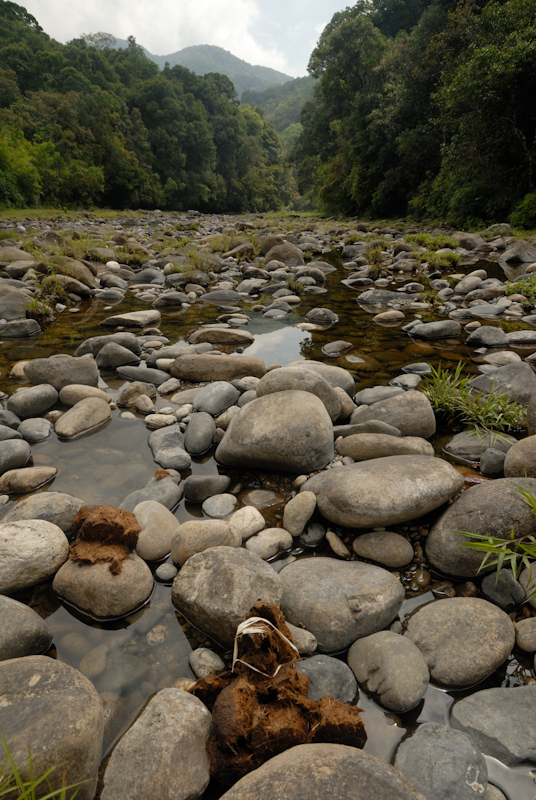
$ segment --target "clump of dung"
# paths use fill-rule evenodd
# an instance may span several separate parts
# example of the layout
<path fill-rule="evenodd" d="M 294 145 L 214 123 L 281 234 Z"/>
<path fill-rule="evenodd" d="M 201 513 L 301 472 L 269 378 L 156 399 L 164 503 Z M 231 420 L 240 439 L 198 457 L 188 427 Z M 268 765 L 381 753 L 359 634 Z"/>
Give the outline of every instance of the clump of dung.
<path fill-rule="evenodd" d="M 238 630 L 232 669 L 199 680 L 190 691 L 204 702 L 212 712 L 212 723 L 207 745 L 211 766 L 211 777 L 224 787 L 230 786 L 246 774 L 282 751 L 300 744 L 326 742 L 362 747 L 367 739 L 358 707 L 342 703 L 330 697 L 324 697 L 315 702 L 307 696 L 310 679 L 295 669 L 294 664 L 299 658 L 280 608 L 259 600 L 248 614 L 248 620 Z"/>
<path fill-rule="evenodd" d="M 69 559 L 84 565 L 103 563 L 110 563 L 110 572 L 115 575 L 121 572 L 123 562 L 135 548 L 141 527 L 133 513 L 110 506 L 100 505 L 96 506 L 85 506 L 80 509 L 74 521 L 74 530 L 76 534 L 76 540 L 70 547 Z"/>

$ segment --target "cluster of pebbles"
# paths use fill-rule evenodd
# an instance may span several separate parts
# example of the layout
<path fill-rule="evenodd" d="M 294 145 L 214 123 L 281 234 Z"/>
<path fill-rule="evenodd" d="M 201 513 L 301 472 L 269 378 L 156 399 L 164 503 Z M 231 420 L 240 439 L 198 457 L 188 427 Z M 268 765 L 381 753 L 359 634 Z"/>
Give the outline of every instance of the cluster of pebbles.
<path fill-rule="evenodd" d="M 29 740 L 36 772 L 52 766 L 71 783 L 83 780 L 79 798 L 90 800 L 95 796 L 105 721 L 101 696 L 83 671 L 43 655 L 53 643 L 50 627 L 32 608 L 10 596 L 53 578 L 53 590 L 66 605 L 101 621 L 129 616 L 149 601 L 156 581 L 169 585 L 174 608 L 215 645 L 192 651 L 189 668 L 197 679 L 227 668 L 237 628 L 258 599 L 279 606 L 285 616 L 314 700 L 327 695 L 352 705 L 369 696 L 385 713 L 403 715 L 421 708 L 430 686 L 461 692 L 446 718 L 425 714 L 392 756 L 393 763 L 344 744 L 302 744 L 285 751 L 236 783 L 224 798 L 334 797 L 423 800 L 501 799 L 506 796 L 487 779 L 490 757 L 513 769 L 536 760 L 536 682 L 531 676 L 517 686 L 477 686 L 507 663 L 514 648 L 526 659 L 536 652 L 536 621 L 530 571 L 480 575 L 481 554 L 465 547 L 461 531 L 505 538 L 533 533 L 533 513 L 519 489 L 536 494 L 536 380 L 526 348 L 536 351 L 536 321 L 522 287 L 536 269 L 536 246 L 509 236 L 508 225 L 480 234 L 454 234 L 464 266 L 492 257 L 520 290 L 506 295 L 506 283 L 482 270 L 443 276 L 421 261 L 422 247 L 408 243 L 394 227 L 369 233 L 365 224 L 343 230 L 319 220 L 293 232 L 261 229 L 263 222 L 211 217 L 166 218 L 157 212 L 142 219 L 20 228 L 16 239 L 0 240 L 0 317 L 5 343 L 40 335 L 40 323 L 27 316 L 47 269 L 31 247 L 60 247 L 85 232 L 98 240 L 81 259 L 66 253 L 54 277 L 68 294 L 53 310 L 63 320 L 89 302 L 116 314 L 99 315 L 101 328 L 72 351 L 10 363 L 10 387 L 0 411 L 0 494 L 7 511 L 0 521 L 0 726 L 15 760 L 24 761 Z M 455 348 L 462 340 L 481 371 L 471 382 L 476 393 L 499 386 L 527 411 L 527 437 L 475 436 L 464 430 L 448 439 L 445 458 L 435 455 L 436 415 L 419 385 L 431 368 L 427 361 L 408 363 L 392 381 L 356 390 L 355 372 L 366 359 L 348 357 L 352 372 L 339 364 L 354 343 L 335 339 L 322 348 L 327 361 L 301 360 L 278 366 L 246 352 L 256 339 L 245 328 L 252 317 L 283 321 L 312 294 L 323 298 L 297 325 L 309 332 L 335 329 L 340 317 L 330 308 L 328 283 L 337 277 L 331 251 L 340 246 L 345 289 L 379 326 L 397 326 L 412 341 Z M 117 743 L 101 775 L 101 798 L 201 798 L 209 783 L 210 766 L 206 748 L 212 716 L 185 680 L 160 688 Z M 61 463 L 33 466 L 32 452 L 51 435 L 70 445 L 126 418 L 145 426 L 156 473 L 145 485 L 133 487 L 115 510 L 102 506 L 90 537 L 80 534 L 90 500 L 52 490 Z M 277 518 L 243 500 L 234 476 L 252 473 L 288 476 Z M 172 341 L 159 329 L 194 308 L 206 323 Z M 191 222 L 194 251 L 165 252 L 168 227 Z M 402 625 L 398 615 L 405 598 L 431 588 L 435 591 Z M 382 275 L 376 278 L 366 258 L 375 236 L 381 249 Z M 213 452 L 221 474 L 196 474 L 196 460 Z M 184 499 L 198 511 L 181 523 L 174 512 Z M 229 250 L 217 256 L 209 246 L 215 236 L 225 237 Z M 91 657 L 101 672 L 111 668 L 104 651 Z M 502 316 L 518 324 L 508 332 L 495 324 Z M 437 297 L 432 307 L 421 276 Z"/>

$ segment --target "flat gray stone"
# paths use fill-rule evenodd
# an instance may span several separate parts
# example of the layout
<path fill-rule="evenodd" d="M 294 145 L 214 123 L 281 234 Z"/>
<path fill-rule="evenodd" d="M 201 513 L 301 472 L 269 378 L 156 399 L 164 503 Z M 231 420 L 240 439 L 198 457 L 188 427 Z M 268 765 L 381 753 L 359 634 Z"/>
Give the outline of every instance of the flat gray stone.
<path fill-rule="evenodd" d="M 149 437 L 148 443 L 154 458 L 155 462 L 165 469 L 174 469 L 178 471 L 184 471 L 189 469 L 191 465 L 191 458 L 184 448 L 184 436 L 178 424 L 173 425 L 156 430 L 151 433 Z"/>
<path fill-rule="evenodd" d="M 536 394 L 536 375 L 528 363 L 524 362 L 517 362 L 500 367 L 489 374 L 483 374 L 471 380 L 470 385 L 476 390 L 487 395 L 493 388 L 506 392 L 509 399 L 527 407 L 532 396 Z"/>
<path fill-rule="evenodd" d="M 493 688 L 480 691 L 455 703 L 451 715 L 452 726 L 469 734 L 483 752 L 511 767 L 526 762 L 536 762 L 536 686 L 531 685 L 508 688 Z"/>
<path fill-rule="evenodd" d="M 100 324 L 105 327 L 109 327 L 116 328 L 121 326 L 133 328 L 141 328 L 159 324 L 161 317 L 159 310 L 144 310 L 142 311 L 132 312 L 110 316 L 104 319 Z"/>
<path fill-rule="evenodd" d="M 137 505 L 133 512 L 141 528 L 136 546 L 136 551 L 139 556 L 147 561 L 159 560 L 164 557 L 170 552 L 172 536 L 179 526 L 179 521 L 163 504 L 153 501 L 145 501 Z"/>
<path fill-rule="evenodd" d="M 378 563 L 387 568 L 397 569 L 407 565 L 411 562 L 414 556 L 413 545 L 403 536 L 390 531 L 376 531 L 359 535 L 354 541 L 352 546 L 356 555 Z"/>
<path fill-rule="evenodd" d="M 454 320 L 442 320 L 436 322 L 420 323 L 411 328 L 410 335 L 413 337 L 429 340 L 434 340 L 446 338 L 459 338 L 461 335 L 461 327 L 460 323 Z"/>
<path fill-rule="evenodd" d="M 231 383 L 224 381 L 215 381 L 200 389 L 197 393 L 193 402 L 194 411 L 199 412 L 206 412 L 214 417 L 220 414 L 232 405 L 235 405 L 240 395 L 239 390 L 234 387 Z"/>
<path fill-rule="evenodd" d="M 44 520 L 53 524 L 58 527 L 66 534 L 72 534 L 75 517 L 81 507 L 87 505 L 86 501 L 66 493 L 52 492 L 41 492 L 18 502 L 2 519 L 2 524 L 21 521 L 34 520 Z"/>
<path fill-rule="evenodd" d="M 221 800 L 289 800 L 333 800 L 337 798 L 350 798 L 354 800 L 426 800 L 399 771 L 379 758 L 356 748 L 337 744 L 306 744 L 291 748 L 276 756 L 238 781 L 232 788 L 222 795 Z"/>
<path fill-rule="evenodd" d="M 175 607 L 191 622 L 226 647 L 232 646 L 237 625 L 244 620 L 247 614 L 258 599 L 280 605 L 282 590 L 280 578 L 271 567 L 255 555 L 242 548 L 212 547 L 189 558 L 176 577 L 172 589 L 172 600 Z"/>
<path fill-rule="evenodd" d="M 380 630 L 393 620 L 404 598 L 404 591 L 400 581 L 382 568 L 359 562 L 345 562 L 330 558 L 316 557 L 295 562 L 284 568 L 280 574 L 283 590 L 281 606 L 286 618 L 294 625 L 303 626 L 317 637 L 320 651 L 335 652 L 347 648 L 357 639 Z"/>
<path fill-rule="evenodd" d="M 11 439 L 0 442 L 0 475 L 11 470 L 22 467 L 27 463 L 31 456 L 31 449 L 29 443 L 21 439 Z"/>
<path fill-rule="evenodd" d="M 36 519 L 14 522 L 6 522 L 5 517 L 0 526 L 0 593 L 6 594 L 33 586 L 54 574 L 67 558 L 69 545 L 65 534 L 55 525 L 47 521 Z"/>
<path fill-rule="evenodd" d="M 224 520 L 208 519 L 191 519 L 181 524 L 172 536 L 171 545 L 171 556 L 174 563 L 182 567 L 195 554 L 204 552 L 210 548 L 222 547 L 231 548 L 239 548 L 242 542 L 241 537 Z"/>
<path fill-rule="evenodd" d="M 114 369 L 123 366 L 133 364 L 138 364 L 140 360 L 139 356 L 134 353 L 129 349 L 116 342 L 110 342 L 101 347 L 95 358 L 97 365 L 100 369 Z"/>
<path fill-rule="evenodd" d="M 430 800 L 481 800 L 487 786 L 488 773 L 485 759 L 470 736 L 436 723 L 426 723 L 419 726 L 415 732 L 399 746 L 395 760 L 395 766 L 410 779 L 417 790 Z"/>
<path fill-rule="evenodd" d="M 149 480 L 145 486 L 128 494 L 118 507 L 126 510 L 133 511 L 138 504 L 145 501 L 155 501 L 160 503 L 170 510 L 176 507 L 182 498 L 183 494 L 183 485 L 170 477 L 159 480 L 154 477 Z"/>
<path fill-rule="evenodd" d="M 353 377 L 349 371 L 343 368 L 317 361 L 311 360 L 304 360 L 288 363 L 285 368 L 297 368 L 315 372 L 325 379 L 333 388 L 339 387 L 349 395 L 349 397 L 353 397 L 355 393 L 355 382 Z"/>
<path fill-rule="evenodd" d="M 52 481 L 59 471 L 54 467 L 28 467 L 8 471 L 0 477 L 0 494 L 24 494 L 32 492 Z"/>
<path fill-rule="evenodd" d="M 44 653 L 51 645 L 53 637 L 52 632 L 44 620 L 30 607 L 11 598 L 0 595 L 0 614 L 2 621 L 0 629 L 0 661 Z"/>
<path fill-rule="evenodd" d="M 434 448 L 426 439 L 410 436 L 400 437 L 377 433 L 361 433 L 344 437 L 336 446 L 337 452 L 343 456 L 349 456 L 356 461 L 364 461 L 377 458 L 400 455 L 419 455 L 434 456 Z"/>
<path fill-rule="evenodd" d="M 228 476 L 222 475 L 189 475 L 184 482 L 184 496 L 187 501 L 195 503 L 202 503 L 208 498 L 218 494 L 226 492 L 230 485 L 231 480 Z"/>
<path fill-rule="evenodd" d="M 81 784 L 76 796 L 78 800 L 94 800 L 103 738 L 104 717 L 102 701 L 93 684 L 77 670 L 62 662 L 45 656 L 35 655 L 0 662 L 0 693 L 2 700 L 0 707 L 0 727 L 9 747 L 10 753 L 24 781 L 29 781 L 28 747 L 31 751 L 33 775 L 38 777 L 53 768 L 49 780 L 51 789 L 59 792 L 64 777 L 66 785 Z"/>
<path fill-rule="evenodd" d="M 18 431 L 22 436 L 24 440 L 31 444 L 46 440 L 51 434 L 54 428 L 53 423 L 47 419 L 41 418 L 31 418 L 23 421 L 19 426 Z"/>
<path fill-rule="evenodd" d="M 390 456 L 349 465 L 339 469 L 322 472 L 307 481 L 302 487 L 301 491 L 312 491 L 316 495 L 318 509 L 329 521 L 346 527 L 365 528 L 386 526 L 418 518 L 442 505 L 457 494 L 463 488 L 463 477 L 448 462 L 428 456 Z"/>
<path fill-rule="evenodd" d="M 169 374 L 163 370 L 148 368 L 144 366 L 122 366 L 117 368 L 117 372 L 120 377 L 125 378 L 130 381 L 141 382 L 148 382 L 158 387 L 169 380 Z"/>
<path fill-rule="evenodd" d="M 473 685 L 489 675 L 506 660 L 515 642 L 515 630 L 512 622 L 505 612 L 481 598 L 456 597 L 436 601 L 419 609 L 409 620 L 406 634 L 422 652 L 428 665 L 432 680 L 446 687 L 460 687 Z"/>
<path fill-rule="evenodd" d="M 37 334 L 41 333 L 41 328 L 38 322 L 33 319 L 22 319 L 18 320 L 7 321 L 2 327 L 2 338 L 24 338 L 37 335 Z"/>
<path fill-rule="evenodd" d="M 200 411 L 191 415 L 184 439 L 184 447 L 187 452 L 193 455 L 200 455 L 208 451 L 213 443 L 214 436 L 216 432 L 216 425 L 212 416 L 208 413 L 204 411 Z"/>
<path fill-rule="evenodd" d="M 88 432 L 99 427 L 111 419 L 111 411 L 108 403 L 98 397 L 90 397 L 81 400 L 59 418 L 55 424 L 55 430 L 58 437 L 65 439 L 71 439 Z"/>
<path fill-rule="evenodd" d="M 358 692 L 356 680 L 352 671 L 343 661 L 324 654 L 319 654 L 297 662 L 296 669 L 311 679 L 308 691 L 308 697 L 316 702 L 322 697 L 331 697 L 344 703 L 352 703 L 355 699 Z"/>
<path fill-rule="evenodd" d="M 337 420 L 341 413 L 341 402 L 333 387 L 318 373 L 304 368 L 290 367 L 272 370 L 261 379 L 256 388 L 256 395 L 259 397 L 278 392 L 290 390 L 297 390 L 309 392 L 317 396 L 323 403 L 332 421 Z"/>

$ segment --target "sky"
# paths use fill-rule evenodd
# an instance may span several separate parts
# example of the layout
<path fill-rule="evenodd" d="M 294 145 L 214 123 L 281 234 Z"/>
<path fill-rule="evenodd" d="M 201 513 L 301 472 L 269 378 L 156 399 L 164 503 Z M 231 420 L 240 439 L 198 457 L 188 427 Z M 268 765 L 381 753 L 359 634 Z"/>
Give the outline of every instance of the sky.
<path fill-rule="evenodd" d="M 86 33 L 106 32 L 124 40 L 132 34 L 138 43 L 157 55 L 168 55 L 190 45 L 208 44 L 220 46 L 250 63 L 267 66 L 295 77 L 305 75 L 309 57 L 323 29 L 335 12 L 343 9 L 352 2 L 341 0 L 133 0 L 32 0 L 19 0 L 19 4 L 34 16 L 47 34 L 63 43 Z"/>

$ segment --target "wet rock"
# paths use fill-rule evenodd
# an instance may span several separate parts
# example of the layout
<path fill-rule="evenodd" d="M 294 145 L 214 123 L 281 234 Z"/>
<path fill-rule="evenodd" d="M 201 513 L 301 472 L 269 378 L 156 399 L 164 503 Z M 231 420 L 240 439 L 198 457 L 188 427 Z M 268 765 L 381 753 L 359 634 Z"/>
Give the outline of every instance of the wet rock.
<path fill-rule="evenodd" d="M 216 430 L 216 425 L 212 416 L 208 412 L 200 411 L 192 414 L 188 426 L 184 439 L 184 444 L 185 450 L 193 455 L 200 455 L 206 452 L 211 448 Z"/>
<path fill-rule="evenodd" d="M 378 420 L 393 426 L 401 431 L 402 436 L 413 436 L 428 439 L 435 433 L 436 427 L 435 415 L 429 401 L 422 392 L 411 390 L 389 398 L 374 403 L 366 408 L 360 406 L 352 415 L 351 424 L 361 424 L 373 420 Z"/>
<path fill-rule="evenodd" d="M 314 308 L 307 313 L 305 321 L 318 325 L 333 325 L 339 321 L 338 315 L 328 308 Z"/>
<path fill-rule="evenodd" d="M 488 535 L 509 540 L 511 529 L 515 530 L 517 536 L 529 535 L 534 530 L 534 516 L 516 486 L 536 493 L 536 479 L 519 479 L 501 479 L 471 487 L 464 492 L 443 514 L 432 528 L 426 540 L 426 554 L 431 563 L 438 569 L 447 574 L 465 577 L 476 577 L 483 557 L 482 553 L 463 547 L 465 543 L 477 540 L 461 535 L 459 531 Z"/>
<path fill-rule="evenodd" d="M 66 493 L 50 492 L 43 492 L 26 498 L 15 505 L 2 520 L 2 523 L 37 520 L 44 520 L 58 527 L 66 534 L 72 534 L 74 527 L 74 521 L 81 507 L 86 505 L 86 501 Z"/>
<path fill-rule="evenodd" d="M 348 527 L 365 528 L 384 526 L 415 519 L 442 505 L 458 493 L 463 486 L 463 478 L 452 466 L 443 460 L 426 456 L 392 456 L 349 465 L 337 470 L 329 470 L 316 475 L 304 484 L 301 491 L 311 491 L 316 494 L 319 511 L 331 522 Z"/>
<path fill-rule="evenodd" d="M 221 547 L 232 548 L 239 548 L 242 542 L 240 536 L 224 520 L 208 519 L 196 519 L 182 523 L 179 528 L 174 531 L 171 541 L 171 556 L 174 563 L 182 567 L 194 554 L 203 552 L 211 548 Z"/>
<path fill-rule="evenodd" d="M 388 531 L 376 531 L 358 536 L 354 541 L 352 546 L 356 555 L 378 563 L 386 567 L 396 569 L 407 565 L 413 559 L 414 553 L 412 545 L 404 536 Z"/>
<path fill-rule="evenodd" d="M 505 391 L 509 399 L 527 407 L 531 398 L 536 392 L 536 376 L 528 363 L 524 362 L 517 362 L 500 367 L 489 374 L 482 374 L 470 381 L 470 385 L 476 390 L 487 395 L 493 388 Z"/>
<path fill-rule="evenodd" d="M 526 761 L 534 762 L 536 758 L 536 685 L 507 688 L 493 688 L 480 691 L 455 703 L 451 716 L 451 726 L 468 733 L 485 754 L 497 759 L 508 766 L 515 766 Z"/>
<path fill-rule="evenodd" d="M 27 463 L 31 456 L 31 449 L 29 444 L 21 439 L 12 439 L 0 441 L 0 476 L 9 471 L 22 467 Z"/>
<path fill-rule="evenodd" d="M 11 470 L 3 474 L 0 480 L 0 493 L 5 494 L 22 494 L 29 493 L 45 485 L 54 479 L 58 472 L 58 469 L 54 467 L 30 467 Z"/>
<path fill-rule="evenodd" d="M 24 366 L 24 371 L 30 382 L 37 385 L 44 384 L 51 384 L 58 392 L 65 386 L 71 384 L 80 384 L 94 386 L 98 386 L 98 368 L 93 358 L 77 358 L 62 354 L 45 358 L 33 359 Z"/>
<path fill-rule="evenodd" d="M 85 433 L 102 425 L 111 418 L 111 413 L 109 405 L 107 402 L 97 397 L 89 397 L 80 401 L 59 418 L 55 424 L 55 430 L 57 435 L 61 438 L 66 439 L 70 439 Z"/>
<path fill-rule="evenodd" d="M 200 389 L 197 393 L 193 402 L 193 407 L 196 412 L 206 412 L 213 417 L 217 416 L 231 406 L 235 405 L 240 395 L 239 390 L 234 387 L 231 383 L 224 381 L 215 381 Z"/>
<path fill-rule="evenodd" d="M 122 562 L 121 570 L 118 575 L 111 572 L 108 563 L 85 564 L 70 560 L 65 562 L 55 576 L 52 589 L 62 598 L 84 612 L 99 618 L 111 618 L 124 616 L 141 606 L 149 597 L 153 589 L 153 577 L 147 564 L 137 554 L 131 553 Z"/>
<path fill-rule="evenodd" d="M 7 594 L 32 586 L 53 575 L 67 559 L 69 546 L 67 539 L 62 530 L 55 525 L 45 520 L 35 519 L 13 522 L 7 522 L 5 517 L 0 526 L 0 593 Z"/>
<path fill-rule="evenodd" d="M 133 381 L 133 382 L 124 386 L 121 390 L 116 400 L 116 404 L 120 407 L 134 407 L 137 399 L 141 396 L 145 395 L 151 398 L 156 396 L 156 390 L 155 385 L 144 381 Z"/>
<path fill-rule="evenodd" d="M 505 478 L 509 478 L 525 476 L 532 478 L 536 478 L 536 457 L 535 452 L 536 436 L 532 435 L 518 442 L 507 451 L 504 463 L 504 472 Z"/>
<path fill-rule="evenodd" d="M 201 797 L 209 782 L 209 762 L 206 745 L 211 719 L 210 713 L 201 701 L 181 689 L 166 688 L 160 691 L 153 697 L 140 716 L 115 746 L 103 777 L 104 787 L 101 794 L 102 800 L 138 800 L 141 796 L 147 800 L 194 800 Z"/>
<path fill-rule="evenodd" d="M 202 511 L 210 517 L 221 519 L 226 519 L 235 511 L 237 503 L 238 502 L 236 496 L 231 494 L 219 494 L 211 497 L 204 501 L 202 505 Z"/>
<path fill-rule="evenodd" d="M 0 409 L 0 423 L 4 426 L 6 426 L 12 429 L 17 429 L 21 422 L 20 418 L 14 413 L 4 409 Z"/>
<path fill-rule="evenodd" d="M 217 494 L 224 493 L 229 487 L 231 480 L 228 476 L 222 475 L 189 475 L 184 482 L 184 496 L 187 501 L 195 503 L 202 503 L 207 499 Z"/>
<path fill-rule="evenodd" d="M 513 623 L 505 612 L 485 600 L 472 597 L 457 597 L 436 601 L 420 609 L 410 618 L 406 634 L 419 648 L 423 654 L 430 670 L 431 678 L 443 686 L 452 687 L 470 686 L 488 676 L 506 660 L 514 644 L 515 634 Z"/>
<path fill-rule="evenodd" d="M 16 287 L 7 285 L 0 284 L 0 318 L 8 321 L 20 319 L 25 317 L 28 306 L 30 302 L 30 298 L 27 294 Z M 6 249 L 2 247 L 2 252 Z"/>
<path fill-rule="evenodd" d="M 190 557 L 173 581 L 172 600 L 176 608 L 197 627 L 227 647 L 232 646 L 237 625 L 242 622 L 255 602 L 260 599 L 279 606 L 282 592 L 280 579 L 268 564 L 255 555 L 241 548 L 214 547 Z"/>
<path fill-rule="evenodd" d="M 501 328 L 483 325 L 470 333 L 465 342 L 468 347 L 508 347 L 508 339 L 506 334 Z"/>
<path fill-rule="evenodd" d="M 417 790 L 430 800 L 480 800 L 486 790 L 488 774 L 486 762 L 483 755 L 477 748 L 471 737 L 449 727 L 435 723 L 426 723 L 419 726 L 414 734 L 403 742 L 398 749 L 395 760 L 395 766 L 410 779 Z"/>
<path fill-rule="evenodd" d="M 155 576 L 161 581 L 165 582 L 169 582 L 173 580 L 177 574 L 178 570 L 173 564 L 168 563 L 164 563 L 157 568 L 155 572 Z"/>
<path fill-rule="evenodd" d="M 153 431 L 149 437 L 148 443 L 156 463 L 165 469 L 174 469 L 178 471 L 184 471 L 189 469 L 191 465 L 191 458 L 184 448 L 184 436 L 178 424 L 175 424 Z"/>
<path fill-rule="evenodd" d="M 374 386 L 376 387 L 366 388 L 356 393 L 354 400 L 358 404 L 371 405 L 398 395 L 403 394 L 403 389 L 396 386 Z"/>
<path fill-rule="evenodd" d="M 2 338 L 24 338 L 37 335 L 41 332 L 41 328 L 38 322 L 33 319 L 22 319 L 5 322 L 2 328 Z"/>
<path fill-rule="evenodd" d="M 177 518 L 162 504 L 154 501 L 144 501 L 134 508 L 133 512 L 141 528 L 136 545 L 136 551 L 139 556 L 146 561 L 160 560 L 170 552 L 172 536 L 179 526 Z"/>
<path fill-rule="evenodd" d="M 22 436 L 24 440 L 31 444 L 43 441 L 51 435 L 53 428 L 53 424 L 48 419 L 38 418 L 32 418 L 23 421 L 19 426 L 18 431 Z"/>
<path fill-rule="evenodd" d="M 281 608 L 290 622 L 297 626 L 302 625 L 314 634 L 319 643 L 319 649 L 324 652 L 333 652 L 346 648 L 357 639 L 380 630 L 393 620 L 404 597 L 404 591 L 400 582 L 384 569 L 359 562 L 345 562 L 330 558 L 318 557 L 295 562 L 286 567 L 280 574 L 283 590 Z"/>
<path fill-rule="evenodd" d="M 481 587 L 482 592 L 487 599 L 497 605 L 508 613 L 514 610 L 515 607 L 523 602 L 525 598 L 525 590 L 515 578 L 510 570 L 503 569 L 498 573 L 492 573 L 485 576 L 482 582 Z"/>
<path fill-rule="evenodd" d="M 50 409 L 58 401 L 58 393 L 54 387 L 47 384 L 43 384 L 35 386 L 22 388 L 9 397 L 7 404 L 7 409 L 15 414 L 22 420 L 32 417 L 37 417 Z"/>
<path fill-rule="evenodd" d="M 434 456 L 434 447 L 427 440 L 417 437 L 398 437 L 377 433 L 363 433 L 344 437 L 336 446 L 337 452 L 344 456 L 349 456 L 356 461 L 362 461 L 389 456 L 402 455 L 417 455 Z"/>
<path fill-rule="evenodd" d="M 0 663 L 0 692 L 2 696 L 0 711 L 0 726 L 14 761 L 24 781 L 29 781 L 28 747 L 32 755 L 31 766 L 35 777 L 53 769 L 49 779 L 51 789 L 59 792 L 63 778 L 66 785 L 81 784 L 77 794 L 78 800 L 94 800 L 103 738 L 103 709 L 102 702 L 93 684 L 77 670 L 57 660 L 44 656 L 29 656 Z"/>
<path fill-rule="evenodd" d="M 237 329 L 225 328 L 201 328 L 190 335 L 188 342 L 194 344 L 209 342 L 213 344 L 218 344 L 229 345 L 227 344 L 249 346 L 254 342 L 254 336 L 247 331 Z"/>
<path fill-rule="evenodd" d="M 409 639 L 391 631 L 380 631 L 354 642 L 348 653 L 348 664 L 359 682 L 370 692 L 378 695 L 380 703 L 386 708 L 398 712 L 403 713 L 415 707 L 425 694 L 429 680 L 429 670 L 421 652 Z"/>
<path fill-rule="evenodd" d="M 174 361 L 170 369 L 172 376 L 185 381 L 195 382 L 212 381 L 228 381 L 250 375 L 261 377 L 267 372 L 264 362 L 259 359 L 245 356 L 201 354 L 183 355 Z"/>
<path fill-rule="evenodd" d="M 241 779 L 222 796 L 221 800 L 257 800 L 261 797 L 265 800 L 312 800 L 332 800 L 336 797 L 350 797 L 354 800 L 369 800 L 376 798 L 383 800 L 424 800 L 423 796 L 414 789 L 409 781 L 396 769 L 381 759 L 353 747 L 336 744 L 306 744 L 293 747 L 274 757 Z"/>
<path fill-rule="evenodd" d="M 303 491 L 298 494 L 287 503 L 284 510 L 283 523 L 283 527 L 293 536 L 299 536 L 303 531 L 307 523 L 314 512 L 316 507 L 316 496 L 313 492 Z"/>
<path fill-rule="evenodd" d="M 18 431 L 13 429 L 6 425 L 0 424 L 0 442 L 17 439 L 21 440 L 22 434 Z"/>
<path fill-rule="evenodd" d="M 303 254 L 301 250 L 296 246 L 286 242 L 284 243 L 274 245 L 265 255 L 264 260 L 266 265 L 271 261 L 278 261 L 288 266 L 296 267 L 304 265 Z"/>
<path fill-rule="evenodd" d="M 511 262 L 530 263 L 536 261 L 536 246 L 525 240 L 519 239 L 509 246 L 502 254 L 500 261 L 506 263 Z"/>
<path fill-rule="evenodd" d="M 147 368 L 144 366 L 123 366 L 117 368 L 117 374 L 121 377 L 131 381 L 142 382 L 148 382 L 158 387 L 164 383 L 170 378 L 168 373 L 158 369 Z"/>
<path fill-rule="evenodd" d="M 419 323 L 411 328 L 410 334 L 413 337 L 429 340 L 434 340 L 446 338 L 459 338 L 461 335 L 461 327 L 460 323 L 454 320 L 442 320 L 437 322 Z"/>
<path fill-rule="evenodd" d="M 316 702 L 322 697 L 331 697 L 344 703 L 352 703 L 357 695 L 357 683 L 351 669 L 343 662 L 328 655 L 319 654 L 296 663 L 296 668 L 299 672 L 307 676 L 311 681 L 308 691 L 308 697 Z"/>
<path fill-rule="evenodd" d="M 52 643 L 53 634 L 44 620 L 30 607 L 11 598 L 0 595 L 0 614 L 2 621 L 2 625 L 0 629 L 0 661 L 32 655 L 37 655 L 46 651 Z"/>
<path fill-rule="evenodd" d="M 100 349 L 95 358 L 97 366 L 101 369 L 114 369 L 123 366 L 133 364 L 138 364 L 140 360 L 139 356 L 134 353 L 129 349 L 124 347 L 118 343 L 110 342 Z"/>
<path fill-rule="evenodd" d="M 109 403 L 111 399 L 109 395 L 104 391 L 96 387 L 78 384 L 71 384 L 61 388 L 59 395 L 59 399 L 62 404 L 69 406 L 73 406 L 78 402 L 89 397 L 97 397 Z"/>
<path fill-rule="evenodd" d="M 227 466 L 253 467 L 257 469 L 278 470 L 301 473 L 323 468 L 333 457 L 333 438 L 331 421 L 323 403 L 314 395 L 301 391 L 285 391 L 261 397 L 243 407 L 233 419 L 216 451 L 216 459 Z"/>
<path fill-rule="evenodd" d="M 159 310 L 144 310 L 142 311 L 132 312 L 111 316 L 104 319 L 100 324 L 105 327 L 109 327 L 116 328 L 121 326 L 135 328 L 141 328 L 159 324 L 161 317 Z"/>
<path fill-rule="evenodd" d="M 256 388 L 257 398 L 278 392 L 292 390 L 299 390 L 309 392 L 318 397 L 323 403 L 332 421 L 338 419 L 341 413 L 341 401 L 332 386 L 318 373 L 302 368 L 286 367 L 281 369 L 273 370 L 265 375 L 260 381 Z"/>
<path fill-rule="evenodd" d="M 245 547 L 251 552 L 255 553 L 265 561 L 281 552 L 291 548 L 293 541 L 290 533 L 282 528 L 268 528 L 247 539 Z"/>
<path fill-rule="evenodd" d="M 179 483 L 171 477 L 161 479 L 151 478 L 143 488 L 130 493 L 124 498 L 119 507 L 125 510 L 132 511 L 139 503 L 150 500 L 161 503 L 167 508 L 171 510 L 179 503 L 183 495 L 183 488 L 181 483 Z"/>
<path fill-rule="evenodd" d="M 122 346 L 130 350 L 138 356 L 141 352 L 141 346 L 137 337 L 132 333 L 122 331 L 112 334 L 91 337 L 84 341 L 75 351 L 74 355 L 77 357 L 90 353 L 95 357 L 105 345 L 113 342 Z"/>
<path fill-rule="evenodd" d="M 189 665 L 197 679 L 204 678 L 216 672 L 220 672 L 226 668 L 225 663 L 214 651 L 204 647 L 200 647 L 190 653 L 188 660 Z"/>
<path fill-rule="evenodd" d="M 236 532 L 241 538 L 242 543 L 250 537 L 264 529 L 266 524 L 263 516 L 259 510 L 252 506 L 245 506 L 232 514 L 227 521 L 232 530 Z"/>

